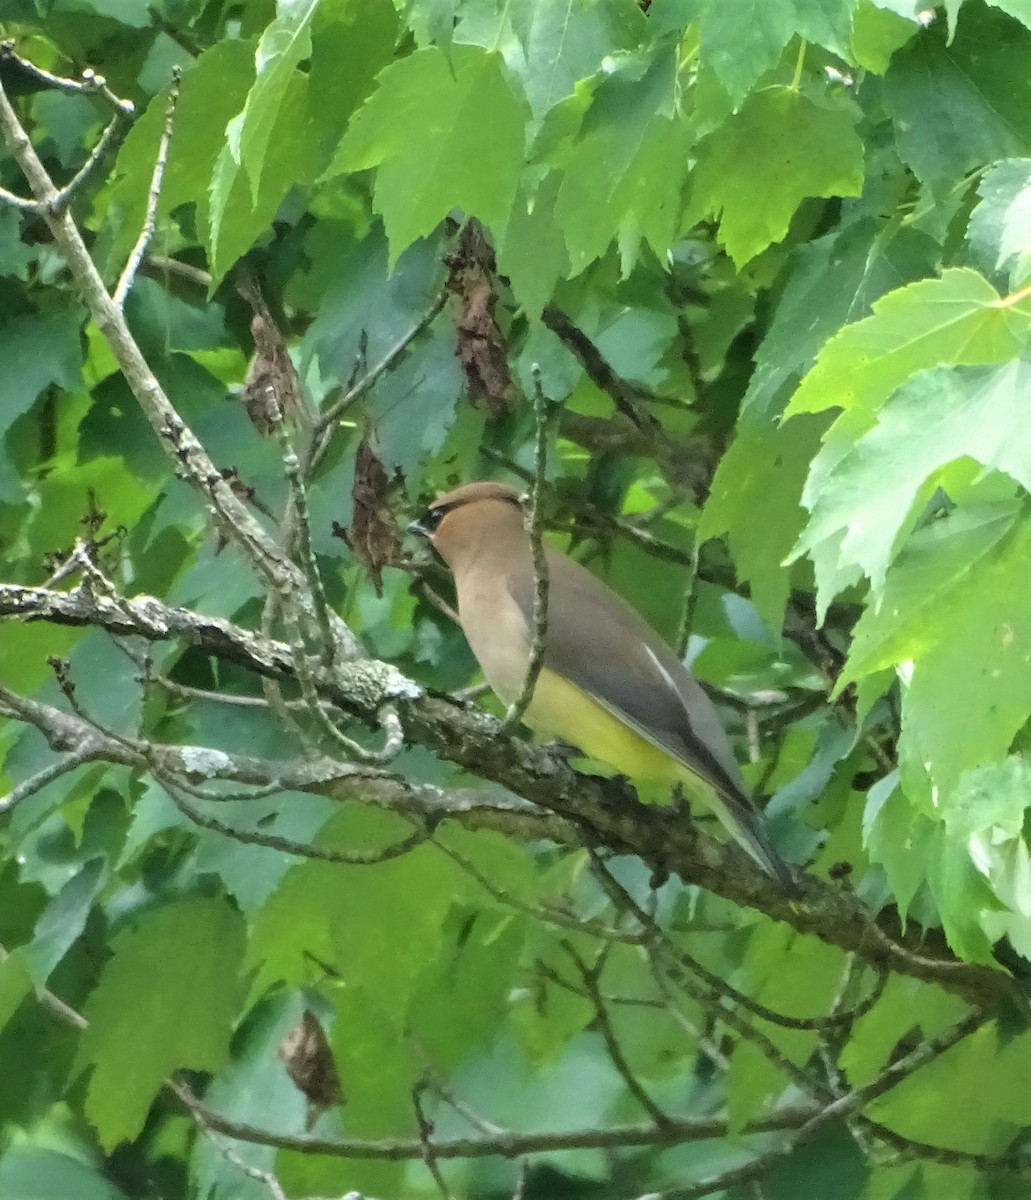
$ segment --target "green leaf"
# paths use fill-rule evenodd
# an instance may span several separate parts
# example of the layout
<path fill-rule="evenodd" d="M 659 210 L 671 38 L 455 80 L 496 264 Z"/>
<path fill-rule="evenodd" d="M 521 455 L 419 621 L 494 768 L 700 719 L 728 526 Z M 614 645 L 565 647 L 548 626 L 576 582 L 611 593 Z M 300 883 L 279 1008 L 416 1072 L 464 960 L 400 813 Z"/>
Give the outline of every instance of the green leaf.
<path fill-rule="evenodd" d="M 998 966 L 994 953 L 995 942 L 1007 932 L 1004 925 L 994 933 L 988 933 L 984 917 L 999 906 L 985 877 L 986 864 L 975 864 L 966 844 L 953 838 L 941 823 L 937 823 L 927 845 L 926 871 L 929 891 L 935 901 L 943 932 L 950 947 L 957 956 L 967 962 Z M 1014 914 L 1026 930 L 1027 916 L 1026 911 Z M 995 864 L 989 864 L 987 870 L 989 874 Z"/>
<path fill-rule="evenodd" d="M 965 1011 L 963 1003 L 959 998 L 944 991 L 896 975 L 888 979 L 881 997 L 873 1007 L 856 1021 L 853 1034 L 842 1054 L 840 1064 L 851 1086 L 855 1088 L 863 1087 L 877 1076 L 891 1060 L 898 1046 L 913 1029 L 920 1029 L 926 1038 L 933 1036 L 963 1016 Z"/>
<path fill-rule="evenodd" d="M 170 144 L 156 216 L 161 223 L 181 205 L 201 203 L 210 184 L 215 164 L 224 148 L 226 123 L 242 108 L 254 77 L 254 41 L 232 39 L 216 43 L 201 55 L 183 77 L 176 112 L 174 136 Z M 155 96 L 131 129 L 120 149 L 115 170 L 119 180 L 110 193 L 109 210 L 117 225 L 117 233 L 111 247 L 111 257 L 116 260 L 116 271 L 137 237 L 143 221 L 152 169 L 165 119 L 167 92 Z"/>
<path fill-rule="evenodd" d="M 863 181 L 863 145 L 854 128 L 860 112 L 850 101 L 821 97 L 814 99 L 789 87 L 774 86 L 751 95 L 733 117 L 704 139 L 699 147 L 689 206 L 693 221 L 711 214 L 721 216 L 719 239 L 739 267 L 785 236 L 792 218 L 802 201 L 808 197 L 859 195 Z M 756 172 L 755 146 L 763 146 L 763 171 Z"/>
<path fill-rule="evenodd" d="M 1000 1049 L 998 1068 L 995 1078 L 995 1084 L 985 1098 L 992 1107 L 999 1119 L 1015 1126 L 1026 1126 L 1031 1119 L 1031 1034 L 1023 1032 Z"/>
<path fill-rule="evenodd" d="M 989 4 L 1019 21 L 1026 27 L 1031 28 L 1031 4 L 1026 0 L 986 0 Z"/>
<path fill-rule="evenodd" d="M 942 816 L 950 841 L 984 878 L 999 902 L 978 913 L 980 924 L 992 943 L 1005 936 L 1017 953 L 1025 956 L 1031 953 L 1031 860 L 1023 836 L 1026 814 L 1031 805 L 1031 773 L 1023 758 L 1011 757 L 1004 762 L 967 773 L 943 805 Z M 950 895 L 950 908 L 960 908 L 960 900 Z"/>
<path fill-rule="evenodd" d="M 928 620 L 951 599 L 955 588 L 965 586 L 968 580 L 976 579 L 1007 536 L 1018 526 L 1018 511 L 1015 505 L 1002 504 L 978 510 L 960 510 L 915 534 L 888 575 L 884 598 L 879 606 L 866 609 L 855 630 L 850 654 L 838 690 L 861 677 L 893 666 L 933 647 L 941 633 Z"/>
<path fill-rule="evenodd" d="M 291 868 L 254 922 L 250 945 L 250 958 L 260 966 L 253 991 L 260 992 L 279 979 L 293 985 L 307 981 L 315 961 L 330 963 L 345 984 L 361 986 L 370 1003 L 381 1006 L 385 1018 L 400 1027 L 421 973 L 438 958 L 443 924 L 455 893 L 461 890 L 461 877 L 437 849 L 424 846 L 398 858 L 363 866 L 310 860 Z M 373 855 L 409 833 L 407 824 L 395 815 L 348 804 L 322 831 L 316 843 Z"/>
<path fill-rule="evenodd" d="M 1031 327 L 1031 296 L 1005 301 L 978 272 L 963 268 L 946 270 L 939 279 L 924 280 L 890 292 L 873 306 L 873 316 L 846 326 L 826 344 L 787 407 L 786 415 L 821 411 L 831 407 L 870 410 L 919 370 L 944 364 L 969 365 L 1004 361 L 1020 355 Z"/>
<path fill-rule="evenodd" d="M 398 14 L 391 0 L 321 0 L 312 23 L 312 47 L 308 89 L 309 125 L 320 149 L 317 171 L 323 169 L 333 157 L 349 117 L 371 92 L 377 73 L 391 61 L 399 30 Z"/>
<path fill-rule="evenodd" d="M 408 245 L 431 232 L 456 206 L 497 232 L 505 229 L 523 158 L 524 132 L 527 110 L 506 77 L 501 59 L 474 46 L 454 46 L 450 62 L 441 51 L 429 47 L 387 67 L 379 76 L 379 86 L 352 121 L 326 176 L 377 167 L 374 208 L 383 217 L 389 241 L 391 266 Z"/>
<path fill-rule="evenodd" d="M 298 65 L 311 54 L 310 26 L 320 0 L 278 0 L 276 17 L 262 34 L 255 54 L 256 76 L 242 111 L 226 127 L 226 144 L 234 162 L 245 170 L 249 180 L 252 206 L 257 206 L 266 152 L 288 90 Z"/>
<path fill-rule="evenodd" d="M 4 956 L 0 962 L 0 1031 L 6 1026 L 33 988 L 33 978 L 24 949 L 18 948 Z"/>
<path fill-rule="evenodd" d="M 459 936 L 445 937 L 444 950 L 435 966 L 429 971 L 412 1006 L 411 1019 L 412 1030 L 436 1067 L 446 1075 L 478 1051 L 486 1050 L 509 1010 L 509 994 L 521 981 L 520 958 L 527 932 L 527 920 L 505 913 L 504 917 L 490 912 L 477 916 L 474 910 L 454 913 L 452 921 Z"/>
<path fill-rule="evenodd" d="M 1022 758 L 1010 757 L 1001 763 L 968 773 L 942 808 L 942 817 L 951 833 L 962 839 L 997 828 L 1013 839 L 1022 835 L 1025 811 L 1031 799 L 1031 770 Z"/>
<path fill-rule="evenodd" d="M 1025 601 L 1025 570 L 1031 548 L 1031 520 L 1017 518 L 1012 504 L 963 509 L 915 534 L 888 573 L 880 606 L 866 609 L 856 628 L 852 649 L 838 685 L 839 690 L 860 676 L 891 666 L 902 669 L 906 684 L 903 690 L 901 756 L 928 771 L 943 801 L 965 771 L 1003 760 L 1015 735 L 1031 714 L 1031 678 L 1024 667 L 1031 653 L 1031 614 Z"/>
<path fill-rule="evenodd" d="M 863 817 L 863 842 L 873 862 L 883 867 L 903 926 L 919 889 L 926 880 L 926 868 L 935 827 L 928 817 L 916 811 L 899 785 L 898 772 L 893 770 L 870 789 Z"/>
<path fill-rule="evenodd" d="M 1031 45 L 1031 33 L 1004 16 L 969 3 L 964 6 L 958 34 L 950 46 L 940 21 L 897 52 L 885 77 L 884 102 L 894 124 L 896 143 L 903 159 L 936 197 L 944 198 L 968 172 L 998 160 L 1027 154 L 1031 146 L 1031 77 L 1025 68 Z"/>
<path fill-rule="evenodd" d="M 521 54 L 510 51 L 507 60 L 519 76 L 535 117 L 541 118 L 560 101 L 573 93 L 579 82 L 603 69 L 605 57 L 634 49 L 646 34 L 645 18 L 640 8 L 629 0 L 604 0 L 600 3 L 584 5 L 574 0 L 523 0 L 511 6 L 512 25 L 518 37 Z"/>
<path fill-rule="evenodd" d="M 790 558 L 794 561 L 830 537 L 839 537 L 837 567 L 858 566 L 869 576 L 876 592 L 882 590 L 885 573 L 925 502 L 940 482 L 943 468 L 960 458 L 970 457 L 986 469 L 1005 472 L 1031 492 L 1031 414 L 1025 401 L 1031 384 L 1031 362 L 1017 361 L 998 367 L 943 367 L 919 373 L 895 392 L 880 411 L 873 429 L 853 442 L 846 429 L 836 436 L 837 426 L 832 428 L 811 467 L 802 500 L 812 515 Z M 820 603 L 823 610 L 830 597 L 822 593 Z"/>
<path fill-rule="evenodd" d="M 783 1090 L 787 1079 L 784 1072 L 761 1048 L 748 1039 L 742 1038 L 736 1042 L 731 1055 L 725 1084 L 727 1100 L 727 1120 L 732 1134 L 737 1134 Z"/>
<path fill-rule="evenodd" d="M 1002 273 L 1011 288 L 1015 288 L 1026 279 L 1031 269 L 1031 158 L 1008 159 L 997 164 L 983 177 L 977 189 L 981 200 L 971 214 L 967 237 L 974 255 L 989 274 Z"/>
<path fill-rule="evenodd" d="M 986 1024 L 923 1067 L 920 1072 L 904 1080 L 885 1097 L 874 1102 L 869 1114 L 903 1135 L 925 1143 L 932 1140 L 972 1152 L 989 1151 L 1001 1152 L 1009 1143 L 1011 1131 L 1000 1127 L 992 1104 L 956 1105 L 956 1095 L 989 1095 L 999 1066 L 996 1027 L 992 1024 Z"/>
<path fill-rule="evenodd" d="M 12 276 L 22 280 L 27 279 L 27 267 L 33 256 L 32 250 L 20 238 L 22 218 L 18 211 L 12 207 L 5 206 L 0 211 L 0 276 Z"/>
<path fill-rule="evenodd" d="M 807 429 L 784 429 L 763 418 L 746 417 L 739 425 L 737 437 L 720 461 L 698 529 L 699 544 L 726 532 L 739 578 L 750 583 L 752 597 L 761 615 L 775 630 L 780 628 L 790 587 L 790 576 L 783 564 L 793 541 L 804 525 L 805 515 L 801 505 L 802 488 L 811 460 L 819 444 L 823 423 L 813 420 Z"/>
<path fill-rule="evenodd" d="M 741 408 L 762 413 L 779 413 L 786 399 L 785 391 L 796 384 L 801 374 L 807 370 L 825 342 L 846 323 L 866 316 L 873 301 L 902 282 L 922 278 L 935 266 L 941 248 L 927 236 L 905 227 L 885 229 L 880 222 L 864 218 L 842 230 L 796 248 L 789 259 L 786 280 L 767 333 L 755 355 L 755 364 Z"/>
<path fill-rule="evenodd" d="M 0 1192 L 6 1200 L 52 1200 L 56 1197 L 73 1197 L 77 1200 L 125 1200 L 125 1194 L 94 1167 L 77 1158 L 50 1148 L 19 1141 L 10 1147 L 0 1160 Z"/>
<path fill-rule="evenodd" d="M 108 1149 L 139 1134 L 151 1104 L 165 1078 L 178 1067 L 216 1072 L 225 1062 L 238 996 L 244 937 L 243 922 L 225 902 L 212 899 L 194 899 L 175 902 L 144 915 L 133 927 L 117 935 L 112 944 L 113 953 L 84 1009 L 90 1025 L 82 1036 L 77 1067 L 93 1066 L 85 1111 L 96 1127 L 102 1144 Z"/>
<path fill-rule="evenodd" d="M 498 240 L 497 257 L 500 272 L 508 277 L 514 294 L 527 317 L 536 320 L 551 298 L 556 284 L 572 272 L 562 232 L 556 222 L 555 205 L 561 173 L 552 171 L 531 198 L 521 187 L 513 204 L 507 228 Z"/>
<path fill-rule="evenodd" d="M 36 987 L 45 984 L 50 974 L 81 934 L 84 928 L 93 903 L 105 880 L 106 873 L 104 859 L 97 858 L 88 863 L 72 877 L 43 913 L 36 925 L 32 942 L 23 950 Z"/>
<path fill-rule="evenodd" d="M 28 411 L 40 393 L 51 383 L 70 391 L 81 386 L 82 353 L 80 337 L 84 314 L 78 306 L 63 306 L 51 313 L 28 313 L 4 320 L 0 327 L 0 437 L 4 434 L 17 417 Z"/>
<path fill-rule="evenodd" d="M 686 6 L 686 15 L 699 23 L 702 62 L 713 70 L 733 101 L 740 103 L 764 73 L 778 63 L 785 48 L 796 36 L 844 56 L 847 45 L 850 13 L 857 0 L 829 4 L 816 0 L 765 0 L 760 4 L 727 4 L 719 0 L 692 0 Z"/>
<path fill-rule="evenodd" d="M 870 0 L 860 0 L 853 11 L 850 44 L 853 59 L 858 66 L 877 74 L 882 74 L 886 71 L 895 52 L 917 34 L 919 28 L 915 16 L 915 6 L 910 6 L 912 12 L 900 13 Z"/>
<path fill-rule="evenodd" d="M 404 1036 L 404 1029 L 362 985 L 342 989 L 336 997 L 337 1015 L 330 1038 L 342 1085 L 348 1095 L 347 1113 L 348 1127 L 361 1137 L 412 1134 L 415 1130 L 412 1089 L 418 1077 L 418 1070 Z"/>
<path fill-rule="evenodd" d="M 677 61 L 673 44 L 663 44 L 642 75 L 635 61 L 601 82 L 573 145 L 553 159 L 565 169 L 555 205 L 555 221 L 562 229 L 573 272 L 578 272 L 603 255 L 615 238 L 624 275 L 631 271 L 643 239 L 660 258 L 667 253 L 679 228 L 683 184 L 687 174 L 691 138 L 689 128 L 675 108 Z"/>
<path fill-rule="evenodd" d="M 259 184 L 249 189 L 228 143 L 223 148 L 215 165 L 210 187 L 208 221 L 211 271 L 215 281 L 221 279 L 238 258 L 252 246 L 256 239 L 268 233 L 279 206 L 292 187 L 310 180 L 313 148 L 305 126 L 309 117 L 306 76 L 294 71 L 287 79 L 275 113 L 273 133 L 265 150 Z"/>

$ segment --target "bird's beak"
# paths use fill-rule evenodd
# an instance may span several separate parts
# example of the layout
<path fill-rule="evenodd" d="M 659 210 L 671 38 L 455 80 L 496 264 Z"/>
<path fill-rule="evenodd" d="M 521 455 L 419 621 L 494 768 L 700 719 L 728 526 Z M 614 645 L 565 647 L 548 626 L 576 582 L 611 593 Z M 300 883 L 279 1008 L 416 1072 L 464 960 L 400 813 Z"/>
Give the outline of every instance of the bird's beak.
<path fill-rule="evenodd" d="M 406 532 L 429 540 L 430 531 L 417 520 L 408 524 Z"/>

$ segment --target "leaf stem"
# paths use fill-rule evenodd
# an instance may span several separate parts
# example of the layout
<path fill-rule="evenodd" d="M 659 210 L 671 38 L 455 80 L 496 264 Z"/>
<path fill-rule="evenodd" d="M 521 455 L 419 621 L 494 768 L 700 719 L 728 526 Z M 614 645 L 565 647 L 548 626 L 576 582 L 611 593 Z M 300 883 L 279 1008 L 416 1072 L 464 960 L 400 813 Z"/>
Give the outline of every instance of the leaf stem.
<path fill-rule="evenodd" d="M 798 91 L 801 81 L 807 47 L 807 41 L 801 38 L 793 77 L 789 86 L 791 91 Z"/>

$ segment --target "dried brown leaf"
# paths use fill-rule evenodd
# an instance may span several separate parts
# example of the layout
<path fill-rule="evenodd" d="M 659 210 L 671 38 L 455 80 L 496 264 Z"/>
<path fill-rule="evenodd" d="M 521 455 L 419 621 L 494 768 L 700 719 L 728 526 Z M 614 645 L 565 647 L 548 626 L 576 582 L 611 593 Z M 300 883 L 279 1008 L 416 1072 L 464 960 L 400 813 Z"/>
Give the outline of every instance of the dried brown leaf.
<path fill-rule="evenodd" d="M 335 1063 L 324 1031 L 316 1015 L 310 1009 L 306 1009 L 299 1024 L 284 1038 L 278 1049 L 278 1056 L 283 1062 L 292 1081 L 307 1099 L 309 1106 L 309 1125 L 323 1111 L 341 1103 L 344 1098 Z"/>
<path fill-rule="evenodd" d="M 372 448 L 368 437 L 364 437 L 358 447 L 352 492 L 353 510 L 352 524 L 346 539 L 352 550 L 364 565 L 369 574 L 378 595 L 382 595 L 382 567 L 399 564 L 402 554 L 402 541 L 400 531 L 389 503 L 390 480 L 381 461 Z"/>
<path fill-rule="evenodd" d="M 455 319 L 457 334 L 456 354 L 464 370 L 469 398 L 476 407 L 485 408 L 491 416 L 502 416 L 512 411 L 517 393 L 508 364 L 506 342 L 495 316 L 497 300 L 495 287 L 496 267 L 494 254 L 479 223 L 470 220 L 463 229 L 454 253 L 446 260 L 450 270 L 447 287 L 455 298 Z"/>

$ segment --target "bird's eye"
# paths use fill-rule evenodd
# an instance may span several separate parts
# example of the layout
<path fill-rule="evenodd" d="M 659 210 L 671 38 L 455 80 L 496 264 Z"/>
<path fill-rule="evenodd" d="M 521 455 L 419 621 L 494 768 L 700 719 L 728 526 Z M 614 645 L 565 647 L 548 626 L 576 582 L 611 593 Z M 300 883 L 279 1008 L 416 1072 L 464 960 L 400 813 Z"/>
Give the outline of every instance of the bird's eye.
<path fill-rule="evenodd" d="M 442 504 L 426 510 L 419 522 L 424 529 L 431 533 L 436 531 L 445 515 L 456 506 L 452 504 Z"/>

